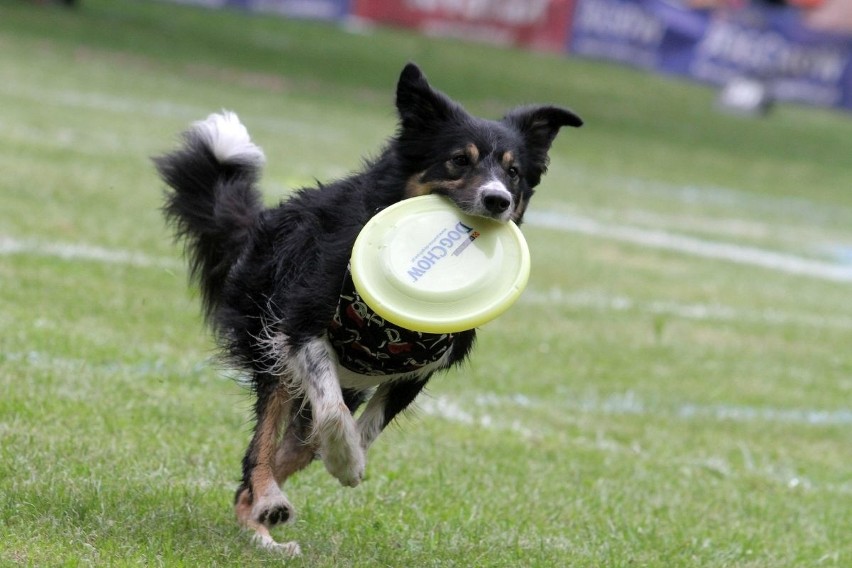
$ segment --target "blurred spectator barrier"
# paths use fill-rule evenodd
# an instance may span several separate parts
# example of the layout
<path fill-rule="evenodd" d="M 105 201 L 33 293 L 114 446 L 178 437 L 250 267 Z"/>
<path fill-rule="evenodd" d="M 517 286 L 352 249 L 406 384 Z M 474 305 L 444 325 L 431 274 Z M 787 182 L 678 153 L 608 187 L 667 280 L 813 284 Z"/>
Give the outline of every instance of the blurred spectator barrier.
<path fill-rule="evenodd" d="M 353 0 L 353 13 L 356 17 L 375 22 L 412 28 L 429 35 L 448 36 L 547 51 L 560 51 L 564 50 L 575 0 Z"/>
<path fill-rule="evenodd" d="M 415 29 L 424 34 L 456 37 L 532 49 L 561 52 L 616 61 L 659 72 L 683 76 L 716 85 L 759 83 L 769 99 L 790 101 L 852 109 L 852 0 L 339 0 L 177 0 L 217 7 L 236 7 L 297 17 L 392 25 Z"/>
<path fill-rule="evenodd" d="M 695 9 L 680 3 L 663 0 L 578 0 L 567 50 L 575 54 L 620 61 L 632 65 L 721 85 L 745 79 L 763 84 L 770 98 L 852 109 L 852 35 L 836 31 L 825 31 L 808 25 L 805 11 L 799 8 L 758 3 L 735 7 Z"/>

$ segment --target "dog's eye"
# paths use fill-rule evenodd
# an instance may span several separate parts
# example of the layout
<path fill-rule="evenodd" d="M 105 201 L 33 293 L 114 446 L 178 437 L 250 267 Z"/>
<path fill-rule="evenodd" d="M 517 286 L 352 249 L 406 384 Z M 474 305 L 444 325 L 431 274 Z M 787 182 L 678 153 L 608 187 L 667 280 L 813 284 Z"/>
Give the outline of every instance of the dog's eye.
<path fill-rule="evenodd" d="M 460 167 L 465 167 L 470 165 L 470 160 L 468 156 L 464 154 L 460 154 L 452 157 L 451 161 L 455 166 Z"/>
<path fill-rule="evenodd" d="M 512 166 L 507 169 L 507 173 L 512 180 L 517 179 L 519 176 L 519 171 L 517 167 Z"/>

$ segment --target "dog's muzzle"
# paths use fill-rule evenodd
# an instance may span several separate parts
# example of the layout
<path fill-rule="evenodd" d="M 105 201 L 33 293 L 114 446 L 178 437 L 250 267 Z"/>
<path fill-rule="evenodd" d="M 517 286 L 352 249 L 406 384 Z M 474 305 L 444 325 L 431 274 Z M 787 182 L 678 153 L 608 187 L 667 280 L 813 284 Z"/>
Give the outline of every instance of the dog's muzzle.
<path fill-rule="evenodd" d="M 478 205 L 482 212 L 483 216 L 490 217 L 500 221 L 504 221 L 508 220 L 513 203 L 513 198 L 510 192 L 506 188 L 504 184 L 496 180 L 492 180 L 481 187 L 478 193 Z"/>

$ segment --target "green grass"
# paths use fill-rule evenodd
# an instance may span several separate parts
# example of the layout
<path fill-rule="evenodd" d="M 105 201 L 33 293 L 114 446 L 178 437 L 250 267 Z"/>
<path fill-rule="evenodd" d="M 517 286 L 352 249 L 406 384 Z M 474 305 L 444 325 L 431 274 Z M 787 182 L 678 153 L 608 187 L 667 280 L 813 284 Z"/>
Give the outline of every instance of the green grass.
<path fill-rule="evenodd" d="M 270 160 L 263 184 L 272 203 L 296 185 L 346 174 L 379 148 L 394 127 L 392 96 L 397 73 L 408 59 L 422 64 L 433 83 L 477 113 L 495 117 L 514 104 L 537 101 L 569 105 L 588 121 L 584 129 L 562 133 L 552 152 L 552 167 L 530 210 L 598 223 L 610 233 L 547 229 L 533 218 L 525 227 L 534 262 L 529 289 L 514 308 L 484 328 L 468 368 L 435 380 L 419 409 L 383 435 L 370 452 L 366 481 L 356 490 L 343 489 L 316 464 L 285 488 L 299 513 L 297 524 L 274 531 L 278 538 L 299 540 L 305 554 L 293 566 L 750 566 L 761 567 L 852 565 L 852 433 L 852 284 L 644 245 L 612 234 L 616 229 L 746 247 L 834 265 L 852 248 L 852 116 L 785 104 L 765 119 L 741 119 L 714 112 L 711 89 L 601 63 L 429 39 L 389 30 L 357 35 L 319 24 L 145 2 L 85 0 L 77 11 L 0 0 L 0 539 L 0 566 L 262 566 L 283 562 L 254 548 L 232 519 L 231 500 L 249 430 L 249 398 L 217 364 L 181 259 L 158 212 L 162 190 L 148 157 L 171 148 L 185 125 L 223 107 L 237 110 Z"/>

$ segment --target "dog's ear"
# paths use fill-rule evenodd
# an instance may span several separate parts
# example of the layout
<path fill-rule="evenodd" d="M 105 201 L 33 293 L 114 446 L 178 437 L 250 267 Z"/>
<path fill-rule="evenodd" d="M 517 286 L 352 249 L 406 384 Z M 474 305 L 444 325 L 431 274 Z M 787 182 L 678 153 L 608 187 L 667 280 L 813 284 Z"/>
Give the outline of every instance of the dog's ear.
<path fill-rule="evenodd" d="M 538 186 L 542 175 L 546 172 L 549 161 L 548 153 L 552 143 L 562 126 L 580 127 L 583 123 L 582 119 L 570 110 L 553 106 L 527 106 L 517 108 L 510 112 L 503 118 L 503 122 L 519 131 L 523 137 L 531 163 L 526 173 L 526 181 L 530 187 Z"/>
<path fill-rule="evenodd" d="M 453 118 L 458 105 L 452 101 L 444 94 L 432 88 L 427 81 L 425 76 L 417 65 L 409 62 L 402 71 L 398 82 L 396 94 L 396 106 L 400 117 L 403 130 L 410 129 L 422 129 Z"/>

